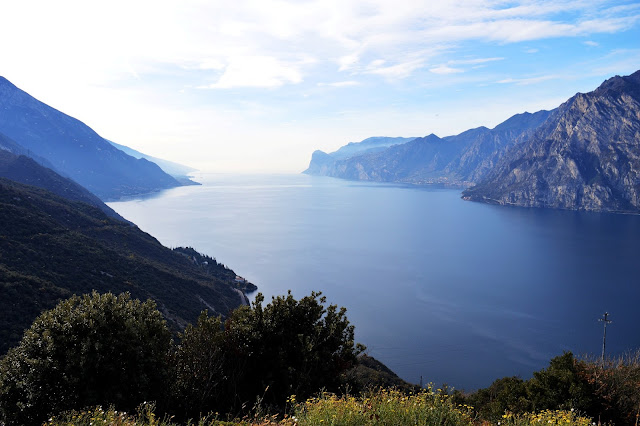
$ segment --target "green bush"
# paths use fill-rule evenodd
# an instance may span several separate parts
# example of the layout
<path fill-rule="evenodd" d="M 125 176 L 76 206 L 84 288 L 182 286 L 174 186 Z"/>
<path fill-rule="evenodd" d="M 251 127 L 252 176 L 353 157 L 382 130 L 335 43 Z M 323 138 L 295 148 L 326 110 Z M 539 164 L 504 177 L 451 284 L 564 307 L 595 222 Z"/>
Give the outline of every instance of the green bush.
<path fill-rule="evenodd" d="M 527 382 L 517 377 L 506 377 L 495 381 L 487 388 L 479 390 L 467 398 L 466 402 L 475 408 L 482 419 L 489 420 L 495 422 L 501 420 L 503 415 L 507 411 L 514 413 L 523 413 L 531 410 L 531 403 L 528 398 L 527 391 Z"/>
<path fill-rule="evenodd" d="M 180 342 L 174 355 L 174 387 L 172 393 L 172 403 L 174 411 L 180 413 L 184 417 L 196 417 L 209 411 L 224 409 L 219 405 L 222 401 L 230 399 L 227 391 L 233 381 L 233 377 L 228 368 L 229 362 L 225 348 L 224 334 L 220 317 L 209 317 L 206 311 L 199 316 L 196 326 L 189 324 L 180 337 Z"/>
<path fill-rule="evenodd" d="M 264 298 L 259 294 L 251 307 L 243 307 L 234 311 L 222 326 L 220 320 L 201 315 L 196 326 L 186 328 L 176 354 L 175 400 L 179 406 L 177 410 L 186 418 L 196 418 L 201 414 L 213 411 L 235 414 L 245 412 L 259 402 L 270 410 L 280 411 L 285 407 L 287 398 L 294 394 L 305 398 L 323 389 L 336 392 L 342 383 L 342 374 L 356 363 L 356 356 L 364 348 L 354 344 L 354 328 L 346 319 L 346 310 L 332 305 L 325 307 L 326 299 L 318 292 L 297 301 L 290 293 L 286 296 L 274 297 L 270 303 L 263 307 Z"/>
<path fill-rule="evenodd" d="M 26 332 L 18 346 L 10 350 L 0 363 L 0 417 L 8 424 L 39 424 L 53 413 L 97 405 L 111 405 L 120 410 L 131 410 L 144 401 L 160 399 L 166 386 L 166 360 L 171 344 L 171 336 L 164 320 L 152 301 L 142 302 L 131 299 L 128 294 L 114 295 L 110 293 L 102 295 L 95 293 L 69 299 L 40 315 Z"/>
<path fill-rule="evenodd" d="M 533 378 L 528 381 L 527 390 L 532 407 L 535 412 L 543 410 L 578 410 L 582 412 L 592 413 L 596 402 L 594 396 L 594 389 L 580 373 L 580 365 L 571 352 L 566 352 L 562 355 L 552 358 L 548 368 L 533 373 Z"/>

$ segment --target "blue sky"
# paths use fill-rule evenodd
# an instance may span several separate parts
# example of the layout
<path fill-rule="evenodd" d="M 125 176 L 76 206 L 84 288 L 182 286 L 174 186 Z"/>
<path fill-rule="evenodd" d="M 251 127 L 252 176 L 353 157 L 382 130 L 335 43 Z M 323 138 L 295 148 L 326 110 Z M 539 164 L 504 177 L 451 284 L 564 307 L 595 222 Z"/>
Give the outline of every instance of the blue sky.
<path fill-rule="evenodd" d="M 211 171 L 298 172 L 305 168 L 314 149 L 332 151 L 349 142 L 372 136 L 422 136 L 432 133 L 445 136 L 483 125 L 491 128 L 516 113 L 554 108 L 577 92 L 593 91 L 606 77 L 629 74 L 640 69 L 640 3 L 636 1 L 503 1 L 479 0 L 436 2 L 409 0 L 319 0 L 280 1 L 262 0 L 210 1 L 178 0 L 86 2 L 25 0 L 4 5 L 0 25 L 0 74 L 42 101 L 85 122 L 104 137 L 147 153 Z"/>

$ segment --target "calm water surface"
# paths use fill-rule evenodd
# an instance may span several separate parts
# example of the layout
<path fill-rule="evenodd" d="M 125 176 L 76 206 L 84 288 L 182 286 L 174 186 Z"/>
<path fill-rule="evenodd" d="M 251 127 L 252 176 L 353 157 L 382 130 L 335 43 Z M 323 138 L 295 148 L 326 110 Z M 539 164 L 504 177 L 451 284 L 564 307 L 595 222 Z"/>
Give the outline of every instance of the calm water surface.
<path fill-rule="evenodd" d="M 297 298 L 321 289 L 331 303 L 346 307 L 358 341 L 368 346 L 368 353 L 384 362 L 404 379 L 417 384 L 423 375 L 425 382 L 444 383 L 469 390 L 489 385 L 495 378 L 517 375 L 527 379 L 536 370 L 546 366 L 550 358 L 568 350 L 578 354 L 601 354 L 603 325 L 596 320 L 607 310 L 614 322 L 607 328 L 607 353 L 621 353 L 640 346 L 639 284 L 640 217 L 632 216 L 500 207 L 462 201 L 458 190 L 408 187 L 347 181 L 302 175 L 237 175 L 203 174 L 195 177 L 203 186 L 177 188 L 143 200 L 109 203 L 112 208 L 169 247 L 188 245 L 214 257 L 254 283 L 265 296 L 285 294 L 289 288 Z"/>

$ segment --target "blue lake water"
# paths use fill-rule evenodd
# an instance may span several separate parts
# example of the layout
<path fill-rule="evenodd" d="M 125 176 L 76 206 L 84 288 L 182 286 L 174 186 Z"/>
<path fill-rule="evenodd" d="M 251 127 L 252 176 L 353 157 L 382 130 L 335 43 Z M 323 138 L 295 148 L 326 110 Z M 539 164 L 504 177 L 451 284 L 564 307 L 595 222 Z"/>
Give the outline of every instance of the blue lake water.
<path fill-rule="evenodd" d="M 517 375 L 526 378 L 565 350 L 599 356 L 602 348 L 602 324 L 596 320 L 607 310 L 614 322 L 607 328 L 607 353 L 618 354 L 640 347 L 640 260 L 640 216 L 501 207 L 463 201 L 458 190 L 396 186 L 299 175 L 242 175 L 202 174 L 195 177 L 204 185 L 172 189 L 142 200 L 108 203 L 112 208 L 169 247 L 188 245 L 219 260 L 258 286 L 267 299 L 291 289 L 296 298 L 321 290 L 330 303 L 347 307 L 349 320 L 356 326 L 356 339 L 367 346 L 369 354 L 381 360 L 407 381 L 442 383 L 469 390 L 487 386 L 496 378 Z"/>

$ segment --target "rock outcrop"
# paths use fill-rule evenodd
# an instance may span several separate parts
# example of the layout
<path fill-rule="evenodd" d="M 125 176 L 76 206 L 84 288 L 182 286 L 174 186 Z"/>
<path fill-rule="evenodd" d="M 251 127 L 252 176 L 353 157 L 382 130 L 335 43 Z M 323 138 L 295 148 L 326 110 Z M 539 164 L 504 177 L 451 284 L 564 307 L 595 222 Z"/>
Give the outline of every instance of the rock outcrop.
<path fill-rule="evenodd" d="M 606 81 L 596 90 L 587 94 L 578 93 L 560 106 L 538 130 L 526 141 L 511 148 L 478 185 L 465 191 L 462 195 L 465 199 L 492 203 L 530 207 L 547 207 L 565 209 L 640 213 L 640 71 L 626 77 L 614 77 Z"/>

